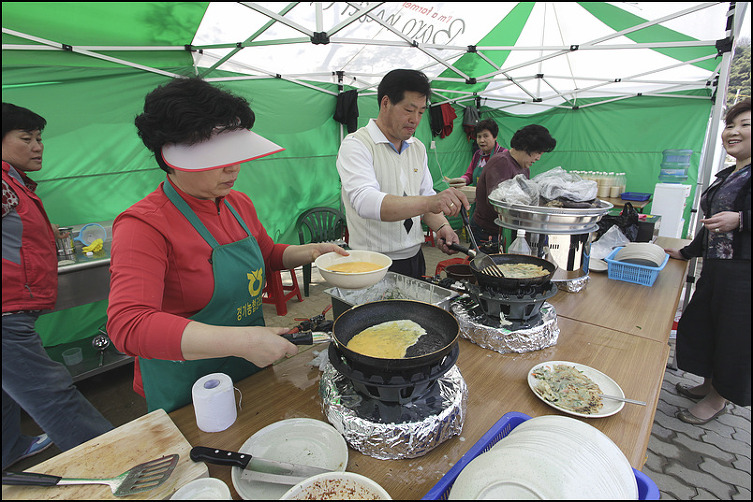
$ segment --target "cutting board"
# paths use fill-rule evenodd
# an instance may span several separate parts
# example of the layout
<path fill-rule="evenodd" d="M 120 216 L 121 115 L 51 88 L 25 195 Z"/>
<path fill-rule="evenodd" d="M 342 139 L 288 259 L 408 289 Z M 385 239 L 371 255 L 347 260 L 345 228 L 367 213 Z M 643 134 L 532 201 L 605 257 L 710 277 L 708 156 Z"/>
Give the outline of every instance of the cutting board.
<path fill-rule="evenodd" d="M 124 499 L 167 499 L 179 488 L 191 481 L 209 475 L 206 464 L 193 462 L 189 456 L 191 446 L 163 409 L 159 409 L 32 467 L 27 471 L 72 478 L 105 478 L 114 477 L 139 464 L 174 453 L 180 456 L 178 463 L 169 478 L 160 486 L 149 491 L 130 495 Z M 70 485 L 50 487 L 2 486 L 2 499 L 88 499 L 92 500 L 111 499 L 123 500 L 125 497 L 114 497 L 108 485 Z"/>

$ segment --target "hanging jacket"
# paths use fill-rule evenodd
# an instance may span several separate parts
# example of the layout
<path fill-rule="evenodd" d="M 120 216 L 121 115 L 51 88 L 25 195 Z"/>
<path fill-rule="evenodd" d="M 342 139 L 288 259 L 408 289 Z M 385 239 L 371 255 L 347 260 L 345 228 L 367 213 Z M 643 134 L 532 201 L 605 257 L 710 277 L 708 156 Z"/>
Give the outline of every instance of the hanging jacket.
<path fill-rule="evenodd" d="M 429 108 L 430 120 L 430 124 L 433 136 L 439 135 L 441 139 L 447 136 L 453 131 L 453 121 L 457 116 L 453 107 L 449 103 L 445 103 L 439 106 L 432 106 Z"/>
<path fill-rule="evenodd" d="M 475 139 L 476 133 L 475 129 L 480 119 L 480 115 L 478 110 L 472 106 L 468 106 L 464 109 L 463 120 L 463 129 L 466 134 L 468 140 L 470 141 Z"/>
<path fill-rule="evenodd" d="M 333 119 L 347 126 L 348 133 L 354 133 L 358 128 L 357 121 L 359 114 L 357 103 L 358 93 L 357 95 L 357 90 L 350 90 L 342 93 L 337 96 L 336 107 L 335 113 Z"/>
<path fill-rule="evenodd" d="M 41 201 L 35 193 L 36 183 L 23 173 L 13 168 L 7 162 L 2 162 L 2 177 L 4 188 L 9 188 L 18 199 L 17 204 L 9 207 L 6 214 L 5 199 L 2 223 L 2 312 L 38 310 L 51 310 L 56 303 L 58 282 L 56 245 L 52 228 Z"/>

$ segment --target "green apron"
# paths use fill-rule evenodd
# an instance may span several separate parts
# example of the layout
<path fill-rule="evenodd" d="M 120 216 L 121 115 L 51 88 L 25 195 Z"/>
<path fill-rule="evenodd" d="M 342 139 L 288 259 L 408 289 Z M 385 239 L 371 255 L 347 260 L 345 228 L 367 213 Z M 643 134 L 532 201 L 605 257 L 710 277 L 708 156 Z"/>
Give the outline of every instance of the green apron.
<path fill-rule="evenodd" d="M 164 190 L 167 196 L 212 248 L 211 260 L 215 287 L 211 300 L 204 308 L 189 319 L 214 326 L 263 326 L 262 291 L 265 278 L 265 267 L 262 254 L 257 242 L 238 213 L 227 201 L 223 201 L 249 236 L 239 241 L 221 246 L 167 180 L 164 184 Z M 228 357 L 186 361 L 179 361 L 139 358 L 142 381 L 149 412 L 162 408 L 168 413 L 192 402 L 192 387 L 196 380 L 210 373 L 225 373 L 236 383 L 261 369 L 243 358 Z"/>

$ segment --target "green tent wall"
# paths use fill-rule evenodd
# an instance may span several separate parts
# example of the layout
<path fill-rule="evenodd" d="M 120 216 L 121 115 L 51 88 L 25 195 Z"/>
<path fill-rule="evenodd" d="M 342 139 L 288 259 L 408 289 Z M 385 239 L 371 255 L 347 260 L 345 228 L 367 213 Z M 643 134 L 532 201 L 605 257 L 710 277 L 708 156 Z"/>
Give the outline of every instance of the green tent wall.
<path fill-rule="evenodd" d="M 166 74 L 131 68 L 68 51 L 3 51 L 3 100 L 29 108 L 46 118 L 44 170 L 34 175 L 51 221 L 66 226 L 111 219 L 156 188 L 165 177 L 137 136 L 132 120 L 140 112 L 145 94 L 174 76 L 195 74 L 190 51 L 101 53 L 162 69 Z M 695 187 L 702 149 L 712 107 L 712 87 L 682 93 L 700 98 L 692 99 L 661 95 L 641 95 L 588 107 L 589 99 L 579 100 L 580 107 L 550 108 L 531 116 L 511 113 L 481 99 L 481 117 L 494 119 L 500 125 L 499 143 L 506 147 L 515 130 L 532 122 L 547 127 L 557 140 L 557 148 L 533 166 L 532 176 L 560 165 L 565 169 L 626 172 L 629 191 L 652 192 L 664 149 L 693 149 L 689 183 Z M 338 85 L 302 80 L 303 84 L 280 78 L 216 81 L 220 86 L 247 98 L 256 114 L 255 131 L 285 147 L 285 151 L 244 165 L 235 188 L 250 195 L 269 234 L 278 242 L 298 243 L 294 227 L 297 217 L 308 208 L 319 206 L 340 207 L 340 188 L 335 163 L 343 127 L 333 120 Z M 5 27 L 79 45 L 180 45 L 191 41 L 207 3 L 168 3 L 128 4 L 110 3 L 36 4 L 5 2 L 3 6 L 3 44 L 18 43 L 20 38 L 5 32 Z M 439 171 L 450 177 L 462 175 L 471 159 L 471 146 L 462 129 L 464 103 L 453 102 L 457 115 L 452 134 L 445 138 L 432 137 L 427 113 L 415 135 L 428 146 L 434 139 L 437 150 L 429 150 L 429 165 L 438 191 L 445 188 Z M 43 316 L 37 325 L 46 345 L 53 345 L 93 335 L 105 319 L 106 301 Z M 372 89 L 359 95 L 359 127 L 377 115 L 377 99 Z M 154 20 L 166 16 L 179 21 L 167 31 L 157 26 Z M 66 16 L 52 16 L 43 6 L 59 5 Z M 509 18 L 530 14 L 530 5 L 522 4 Z M 214 70 L 211 78 L 238 77 L 236 73 Z M 70 31 L 72 27 L 84 25 L 86 30 Z M 443 101 L 441 92 L 433 101 Z"/>

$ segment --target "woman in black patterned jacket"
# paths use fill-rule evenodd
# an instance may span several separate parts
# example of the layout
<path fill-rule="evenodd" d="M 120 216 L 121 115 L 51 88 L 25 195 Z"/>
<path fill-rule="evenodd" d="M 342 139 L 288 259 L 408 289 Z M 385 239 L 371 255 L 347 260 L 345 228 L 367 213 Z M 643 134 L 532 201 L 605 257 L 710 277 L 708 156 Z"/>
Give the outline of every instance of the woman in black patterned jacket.
<path fill-rule="evenodd" d="M 736 159 L 736 164 L 718 172 L 716 181 L 701 195 L 701 208 L 706 218 L 701 220 L 703 226 L 691 244 L 680 250 L 666 249 L 672 258 L 681 259 L 703 256 L 703 267 L 695 292 L 678 324 L 676 357 L 679 368 L 705 378 L 701 385 L 688 387 L 678 383 L 677 390 L 682 396 L 701 400 L 687 410 L 680 411 L 677 416 L 682 421 L 693 424 L 703 424 L 726 412 L 727 400 L 744 407 L 751 405 L 751 235 L 750 231 L 751 205 L 751 134 L 750 130 L 751 100 L 747 99 L 732 107 L 726 115 L 726 126 L 722 134 L 723 145 L 728 154 Z"/>

